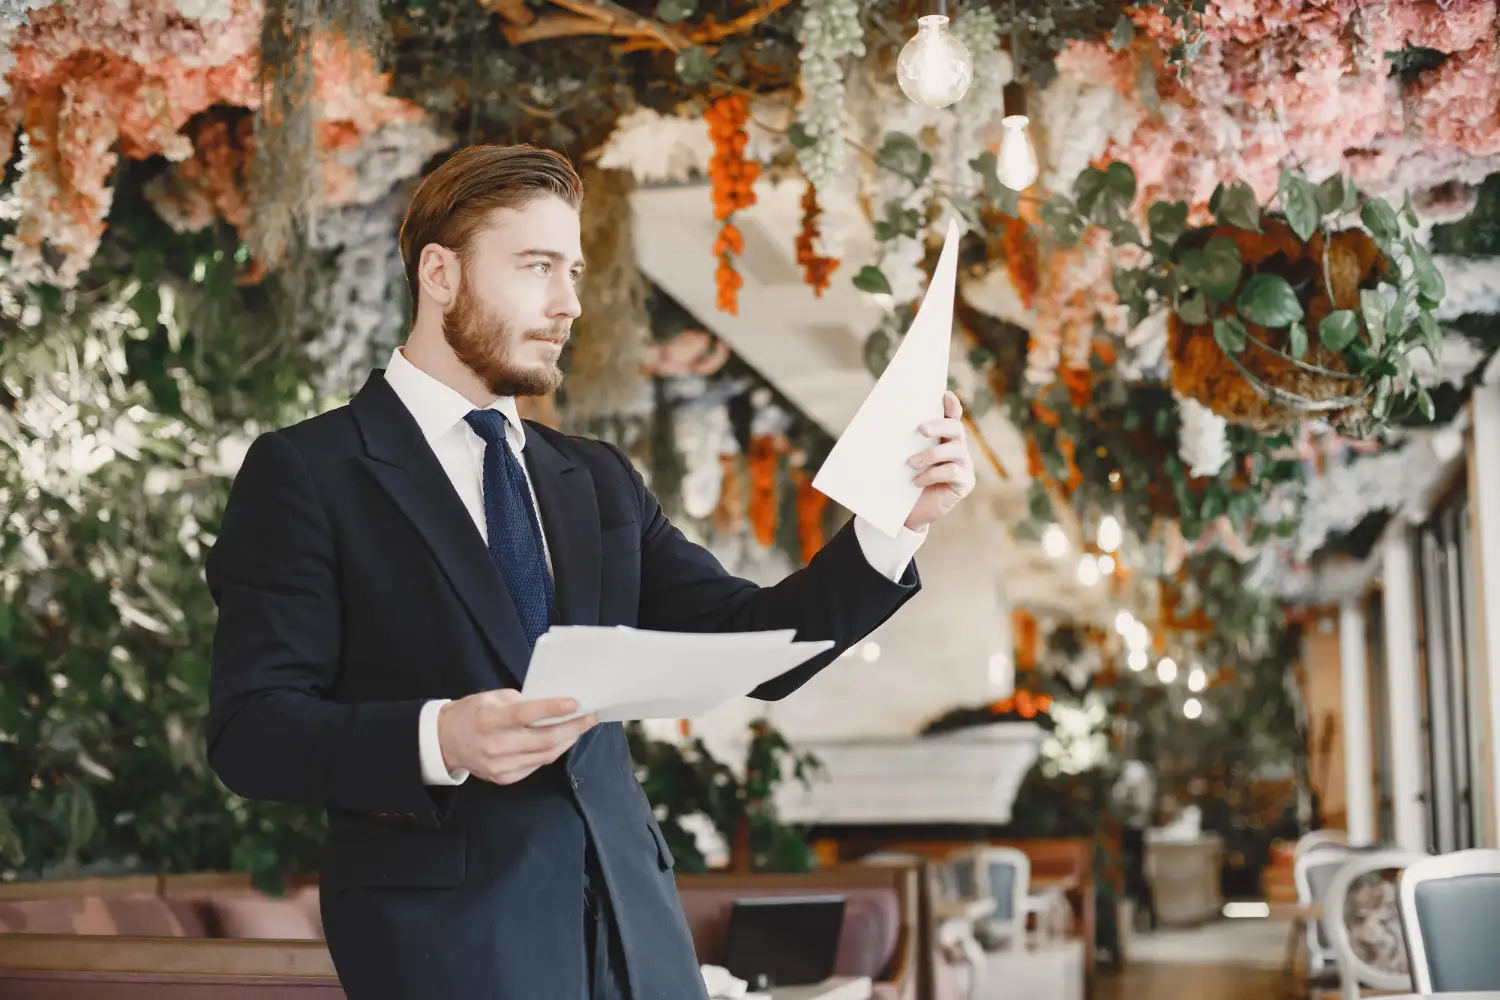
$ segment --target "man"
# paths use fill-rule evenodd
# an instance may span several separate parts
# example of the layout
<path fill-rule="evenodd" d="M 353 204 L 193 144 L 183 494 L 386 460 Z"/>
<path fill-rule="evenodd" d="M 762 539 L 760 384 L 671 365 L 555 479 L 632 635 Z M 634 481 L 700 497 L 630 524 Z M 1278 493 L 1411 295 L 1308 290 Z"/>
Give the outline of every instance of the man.
<path fill-rule="evenodd" d="M 760 699 L 782 699 L 889 617 L 920 585 L 911 559 L 929 525 L 952 509 L 975 483 L 956 398 L 945 398 L 946 416 L 925 429 L 935 444 L 912 461 L 915 481 L 925 487 L 899 539 L 890 540 L 856 519 L 792 577 L 764 590 L 733 576 L 672 526 L 625 456 L 608 444 L 564 435 L 517 417 L 515 397 L 552 392 L 563 379 L 556 363 L 579 311 L 581 182 L 563 157 L 527 146 L 478 146 L 457 152 L 417 187 L 399 238 L 416 315 L 407 341 L 346 406 L 259 438 L 245 456 L 206 570 L 218 611 L 207 740 L 214 771 L 238 795 L 326 807 L 330 826 L 320 884 L 327 941 L 349 1000 L 684 1000 L 705 992 L 675 888 L 671 856 L 633 772 L 622 726 L 587 719 L 535 726 L 577 710 L 567 701 L 525 702 L 518 695 L 536 638 L 551 625 L 616 625 L 689 632 L 795 629 L 800 640 L 832 639 L 835 648 L 753 692 Z"/>

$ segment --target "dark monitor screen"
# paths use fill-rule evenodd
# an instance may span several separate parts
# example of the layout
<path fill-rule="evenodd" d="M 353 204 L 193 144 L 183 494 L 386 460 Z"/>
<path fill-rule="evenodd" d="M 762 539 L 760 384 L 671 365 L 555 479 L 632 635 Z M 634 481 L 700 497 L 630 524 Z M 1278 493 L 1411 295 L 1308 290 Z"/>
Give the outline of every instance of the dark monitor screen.
<path fill-rule="evenodd" d="M 752 989 L 820 983 L 832 976 L 846 905 L 846 896 L 831 894 L 788 897 L 743 898 L 734 900 L 729 926 L 724 966 L 730 974 L 749 983 Z"/>

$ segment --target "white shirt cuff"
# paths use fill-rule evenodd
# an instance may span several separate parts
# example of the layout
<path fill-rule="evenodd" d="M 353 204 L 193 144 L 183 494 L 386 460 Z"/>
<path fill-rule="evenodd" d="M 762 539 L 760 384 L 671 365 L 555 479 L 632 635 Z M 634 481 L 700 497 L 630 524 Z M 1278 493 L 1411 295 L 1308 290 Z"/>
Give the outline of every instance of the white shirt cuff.
<path fill-rule="evenodd" d="M 422 707 L 419 718 L 419 750 L 421 769 L 424 784 L 435 786 L 453 786 L 462 784 L 469 776 L 469 772 L 463 770 L 451 772 L 444 766 L 438 731 L 438 715 L 443 706 L 449 703 L 448 699 L 430 700 Z"/>
<path fill-rule="evenodd" d="M 918 532 L 902 526 L 894 539 L 887 537 L 863 518 L 856 515 L 854 529 L 861 549 L 870 566 L 893 582 L 899 583 L 906 573 L 908 566 L 927 537 L 927 527 Z"/>

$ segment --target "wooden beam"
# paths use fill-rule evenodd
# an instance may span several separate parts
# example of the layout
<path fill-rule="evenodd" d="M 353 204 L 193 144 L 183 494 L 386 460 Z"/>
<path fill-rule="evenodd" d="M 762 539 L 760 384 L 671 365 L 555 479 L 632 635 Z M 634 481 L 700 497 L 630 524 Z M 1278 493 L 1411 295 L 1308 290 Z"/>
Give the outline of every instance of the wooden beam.
<path fill-rule="evenodd" d="M 524 0 L 480 0 L 481 6 L 498 14 L 512 24 L 524 26 L 532 23 L 536 16 Z"/>

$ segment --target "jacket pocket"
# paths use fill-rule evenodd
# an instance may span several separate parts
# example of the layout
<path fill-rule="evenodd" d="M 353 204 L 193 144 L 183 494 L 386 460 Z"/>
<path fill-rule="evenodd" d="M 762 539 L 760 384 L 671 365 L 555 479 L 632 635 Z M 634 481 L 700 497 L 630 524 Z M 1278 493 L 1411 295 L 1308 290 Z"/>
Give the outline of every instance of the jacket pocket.
<path fill-rule="evenodd" d="M 647 822 L 656 845 L 659 868 L 664 871 L 672 869 L 675 864 L 675 860 L 669 848 L 664 835 L 659 826 L 653 818 Z"/>
<path fill-rule="evenodd" d="M 322 870 L 322 882 L 332 888 L 357 887 L 453 887 L 462 884 L 466 873 L 466 844 L 462 830 L 450 833 L 405 837 L 397 836 L 363 839 L 337 839 L 330 841 Z"/>

